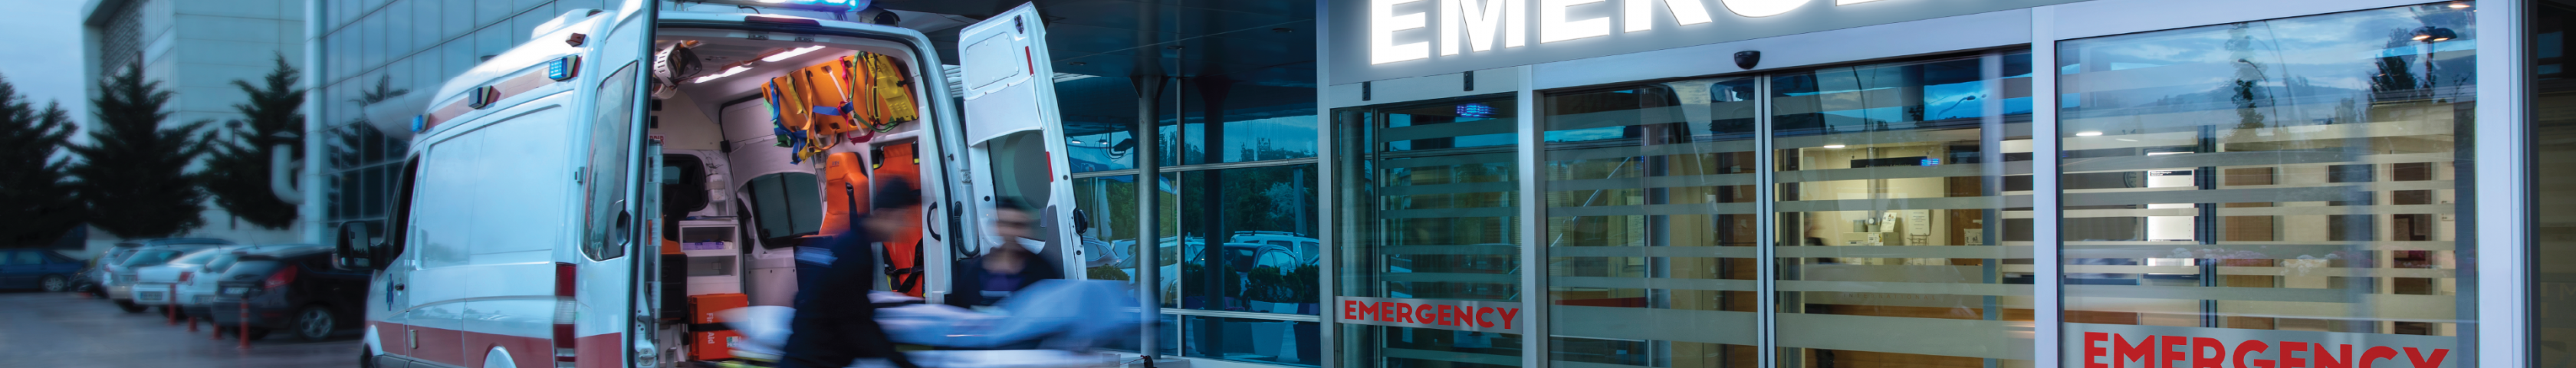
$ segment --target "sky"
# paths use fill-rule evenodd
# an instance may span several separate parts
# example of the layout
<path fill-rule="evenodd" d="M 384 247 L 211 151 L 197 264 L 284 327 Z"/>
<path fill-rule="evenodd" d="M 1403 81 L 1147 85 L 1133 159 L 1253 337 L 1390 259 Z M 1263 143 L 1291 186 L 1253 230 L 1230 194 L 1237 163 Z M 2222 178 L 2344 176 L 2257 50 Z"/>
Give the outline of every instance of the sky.
<path fill-rule="evenodd" d="M 75 119 L 84 121 L 90 117 L 79 106 L 86 104 L 81 55 L 80 1 L 0 0 L 0 9 L 10 9 L 5 13 L 0 13 L 0 40 L 10 44 L 12 51 L 0 59 L 0 75 L 15 86 L 19 92 L 38 105 L 59 100 Z"/>

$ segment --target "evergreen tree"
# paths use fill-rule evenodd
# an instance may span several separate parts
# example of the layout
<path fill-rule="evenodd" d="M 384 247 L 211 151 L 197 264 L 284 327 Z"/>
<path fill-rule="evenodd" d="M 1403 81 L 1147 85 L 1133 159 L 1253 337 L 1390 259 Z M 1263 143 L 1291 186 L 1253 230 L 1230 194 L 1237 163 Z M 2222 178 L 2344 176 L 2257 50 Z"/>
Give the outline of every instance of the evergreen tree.
<path fill-rule="evenodd" d="M 244 80 L 236 80 L 231 83 L 249 97 L 248 102 L 232 105 L 243 117 L 231 121 L 229 131 L 235 139 L 225 142 L 208 142 L 211 147 L 205 168 L 197 178 L 215 199 L 215 204 L 243 220 L 262 228 L 277 229 L 290 226 L 298 216 L 298 208 L 276 196 L 270 184 L 272 148 L 280 144 L 288 145 L 289 155 L 301 150 L 301 138 L 282 137 L 278 134 L 302 132 L 305 116 L 299 112 L 306 93 L 295 88 L 300 74 L 281 56 L 276 57 L 275 66 L 259 86 Z"/>
<path fill-rule="evenodd" d="M 0 223 L 10 224 L 0 227 L 0 247 L 25 247 L 48 245 L 80 225 L 82 208 L 64 174 L 66 163 L 53 157 L 77 128 L 57 102 L 38 108 L 17 93 L 5 79 L 0 79 Z"/>
<path fill-rule="evenodd" d="M 87 205 L 88 223 L 114 235 L 127 238 L 166 238 L 202 226 L 206 195 L 187 175 L 186 169 L 208 149 L 194 134 L 208 122 L 202 121 L 163 127 L 171 112 L 164 110 L 173 93 L 162 88 L 160 82 L 146 80 L 138 63 L 101 83 L 101 93 L 91 100 L 96 110 L 90 146 L 67 146 L 82 159 L 67 171 L 76 179 L 76 196 Z"/>

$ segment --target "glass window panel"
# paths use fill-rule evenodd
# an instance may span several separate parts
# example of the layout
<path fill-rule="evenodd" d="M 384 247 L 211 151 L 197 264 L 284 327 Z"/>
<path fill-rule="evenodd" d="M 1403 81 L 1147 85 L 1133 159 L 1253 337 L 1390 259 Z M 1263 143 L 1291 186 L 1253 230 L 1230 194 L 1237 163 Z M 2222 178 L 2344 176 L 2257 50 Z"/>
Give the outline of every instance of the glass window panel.
<path fill-rule="evenodd" d="M 1314 98 L 1312 63 L 1301 63 L 1253 72 L 1304 71 L 1300 73 L 1284 73 L 1287 80 L 1267 80 L 1256 83 L 1220 77 L 1195 78 L 1187 88 L 1182 108 L 1192 121 L 1188 137 L 1194 154 L 1183 159 L 1189 164 L 1239 162 L 1315 157 L 1316 109 Z"/>
<path fill-rule="evenodd" d="M 2057 122 L 2065 151 L 2062 223 L 2066 365 L 2138 359 L 2093 350 L 2147 336 L 2209 338 L 2241 355 L 2241 341 L 2264 341 L 2297 350 L 2288 342 L 2330 343 L 2370 357 L 2373 351 L 2420 350 L 2450 366 L 2476 366 L 2469 335 L 2476 321 L 2472 273 L 2463 271 L 2463 251 L 2477 239 L 2457 230 L 2472 226 L 2466 151 L 2476 87 L 2472 2 L 2456 2 L 2371 10 L 2065 41 L 2059 44 L 2060 89 L 2066 98 Z"/>
<path fill-rule="evenodd" d="M 1184 356 L 1308 367 L 1320 366 L 1321 356 L 1319 333 L 1321 324 L 1316 322 L 1288 321 L 1219 317 L 1185 316 Z"/>
<path fill-rule="evenodd" d="M 1649 367 L 1749 367 L 1757 363 L 1757 232 L 1755 134 L 1757 80 L 1746 77 L 1679 81 L 1607 90 L 1558 94 L 1543 98 L 1541 168 L 1548 183 L 1546 192 L 1550 325 L 1554 327 L 1550 357 L 1554 361 Z"/>
<path fill-rule="evenodd" d="M 1069 153 L 1068 158 L 1071 171 L 1077 173 L 1099 171 L 1135 169 L 1136 130 L 1139 100 L 1133 84 L 1122 78 L 1083 78 L 1056 83 L 1058 102 Z"/>
<path fill-rule="evenodd" d="M 1184 288 L 1181 308 L 1190 309 L 1318 315 L 1320 250 L 1316 249 L 1315 168 L 1314 164 L 1182 172 L 1181 230 L 1185 243 L 1180 276 Z"/>
<path fill-rule="evenodd" d="M 2028 331 L 2034 318 L 2031 281 L 2031 242 L 2006 240 L 2025 237 L 2030 228 L 2013 226 L 2006 217 L 2029 217 L 2030 192 L 2006 190 L 2004 178 L 2031 170 L 2028 52 L 2006 51 L 1979 55 L 1809 70 L 1770 75 L 1776 198 L 1777 326 L 1778 361 L 1785 367 L 1889 366 L 1908 367 L 2028 365 L 2035 355 Z"/>
<path fill-rule="evenodd" d="M 1121 281 L 1133 286 L 1140 275 L 1136 265 L 1140 260 L 1137 246 L 1140 212 L 1138 208 L 1136 175 L 1102 177 L 1074 179 L 1072 185 L 1076 207 L 1081 209 L 1079 213 L 1088 226 L 1077 230 L 1084 244 L 1088 279 Z"/>
<path fill-rule="evenodd" d="M 2534 155 L 2528 176 L 2532 181 L 2530 204 L 2533 247 L 2529 265 L 2534 267 L 2531 293 L 2536 301 L 2530 322 L 2534 332 L 2532 351 L 2539 365 L 2576 362 L 2576 350 L 2550 347 L 2576 344 L 2576 307 L 2567 301 L 2568 292 L 2576 287 L 2576 257 L 2576 206 L 2548 205 L 2576 201 L 2576 176 L 2559 174 L 2576 165 L 2576 116 L 2563 113 L 2537 113 L 2529 141 Z M 2525 53 L 2535 68 L 2533 106 L 2576 106 L 2576 83 L 2571 83 L 2565 66 L 2570 60 L 2564 52 L 2576 41 L 2566 34 L 2576 23 L 2576 5 L 2550 2 L 2530 3 L 2528 10 L 2533 12 L 2528 38 L 2535 41 Z M 2398 205 L 2431 204 L 2434 190 L 2416 194 L 2400 193 L 2396 200 Z"/>
<path fill-rule="evenodd" d="M 1516 96 L 1501 94 L 1437 103 L 1336 111 L 1339 156 L 1337 222 L 1338 296 L 1517 302 L 1522 300 L 1520 250 L 1517 146 L 1518 132 Z M 1343 365 L 1371 367 L 1479 367 L 1520 365 L 1521 339 L 1520 335 L 1345 324 Z"/>

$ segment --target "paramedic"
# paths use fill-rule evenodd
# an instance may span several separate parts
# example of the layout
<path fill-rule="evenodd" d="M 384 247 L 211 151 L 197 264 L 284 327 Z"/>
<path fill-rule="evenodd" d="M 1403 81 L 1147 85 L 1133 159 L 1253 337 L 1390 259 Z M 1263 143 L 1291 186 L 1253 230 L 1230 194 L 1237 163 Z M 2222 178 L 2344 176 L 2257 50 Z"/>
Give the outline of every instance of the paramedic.
<path fill-rule="evenodd" d="M 890 234 L 917 223 L 921 198 L 918 190 L 904 183 L 894 182 L 877 187 L 869 203 L 873 206 L 860 226 L 826 240 L 837 256 L 822 271 L 817 283 L 800 285 L 799 297 L 780 368 L 842 368 L 861 358 L 885 358 L 899 368 L 919 368 L 897 351 L 881 325 L 874 320 L 876 312 L 868 297 L 874 278 L 876 259 L 874 252 L 866 251 L 874 234 Z"/>
<path fill-rule="evenodd" d="M 965 307 L 993 305 L 1013 292 L 1021 290 L 1042 280 L 1063 278 L 1058 268 L 1019 244 L 1021 239 L 1034 239 L 1035 217 L 1024 202 L 1016 198 L 1004 198 L 996 199 L 994 220 L 992 226 L 1003 241 L 983 256 L 960 260 L 953 269 L 952 284 L 955 289 L 945 301 L 952 306 Z"/>

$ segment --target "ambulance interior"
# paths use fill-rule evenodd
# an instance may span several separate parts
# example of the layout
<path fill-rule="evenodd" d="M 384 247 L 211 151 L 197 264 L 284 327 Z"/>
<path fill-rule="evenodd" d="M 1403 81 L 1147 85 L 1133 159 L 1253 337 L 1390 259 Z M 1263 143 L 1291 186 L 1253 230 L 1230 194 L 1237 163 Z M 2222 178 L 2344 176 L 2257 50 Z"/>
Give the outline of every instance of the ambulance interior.
<path fill-rule="evenodd" d="M 933 115 L 918 62 L 903 44 L 875 39 L 823 36 L 808 42 L 746 38 L 742 31 L 667 28 L 659 31 L 653 56 L 678 65 L 679 74 L 656 71 L 657 81 L 676 75 L 676 88 L 657 88 L 650 107 L 649 138 L 661 141 L 659 177 L 662 206 L 656 225 L 663 245 L 659 266 L 664 326 L 675 326 L 692 341 L 722 341 L 725 330 L 704 312 L 748 305 L 791 305 L 795 289 L 795 247 L 854 225 L 851 213 L 865 211 L 871 183 L 901 181 L 913 188 L 924 188 L 918 156 L 923 127 Z M 912 271 L 881 279 L 878 288 L 922 296 L 921 229 L 909 233 L 878 236 L 887 245 L 879 255 L 886 268 Z M 722 346 L 696 346 L 687 355 L 699 360 L 728 358 Z M 678 60 L 691 58 L 701 66 L 693 74 Z"/>

